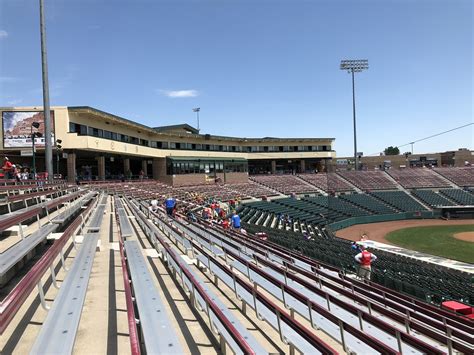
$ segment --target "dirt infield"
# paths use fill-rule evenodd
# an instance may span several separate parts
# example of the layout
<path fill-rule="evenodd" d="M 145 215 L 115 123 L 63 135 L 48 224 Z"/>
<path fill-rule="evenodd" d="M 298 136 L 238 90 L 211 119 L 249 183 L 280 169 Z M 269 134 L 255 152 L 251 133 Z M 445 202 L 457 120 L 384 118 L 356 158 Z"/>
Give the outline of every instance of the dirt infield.
<path fill-rule="evenodd" d="M 405 228 L 427 226 L 438 226 L 461 225 L 470 225 L 474 224 L 474 219 L 464 220 L 451 220 L 447 221 L 438 219 L 439 220 L 409 220 L 362 224 L 356 225 L 337 231 L 336 235 L 342 238 L 354 241 L 360 240 L 360 236 L 365 233 L 368 237 L 368 239 L 379 242 L 390 244 L 385 238 L 387 234 L 393 231 Z M 468 232 L 465 234 L 472 234 L 469 241 L 473 241 L 472 232 Z M 466 233 L 458 233 L 462 235 Z"/>
<path fill-rule="evenodd" d="M 474 243 L 474 232 L 460 232 L 462 233 L 458 233 L 454 234 L 454 238 L 461 240 L 470 242 Z"/>

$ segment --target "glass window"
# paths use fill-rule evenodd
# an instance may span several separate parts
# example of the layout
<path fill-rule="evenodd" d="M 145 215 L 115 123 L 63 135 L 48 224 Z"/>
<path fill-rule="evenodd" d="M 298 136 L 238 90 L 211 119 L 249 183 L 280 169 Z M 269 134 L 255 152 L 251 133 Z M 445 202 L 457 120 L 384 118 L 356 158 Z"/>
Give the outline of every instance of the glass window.
<path fill-rule="evenodd" d="M 76 124 L 72 122 L 70 122 L 69 125 L 69 132 L 71 133 L 75 133 L 77 132 L 76 128 Z"/>
<path fill-rule="evenodd" d="M 112 132 L 104 130 L 103 133 L 103 137 L 107 139 L 111 139 L 112 133 Z"/>
<path fill-rule="evenodd" d="M 98 137 L 102 137 L 103 135 L 103 131 L 100 129 L 99 129 L 92 127 L 88 127 L 88 135 L 91 136 Z"/>

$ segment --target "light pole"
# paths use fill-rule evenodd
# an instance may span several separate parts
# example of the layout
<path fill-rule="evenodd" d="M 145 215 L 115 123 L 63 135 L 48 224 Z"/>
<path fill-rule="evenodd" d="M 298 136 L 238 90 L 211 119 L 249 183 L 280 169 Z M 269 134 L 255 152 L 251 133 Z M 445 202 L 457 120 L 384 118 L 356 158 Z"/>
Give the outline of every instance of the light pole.
<path fill-rule="evenodd" d="M 32 122 L 31 127 L 32 150 L 32 169 L 33 179 L 37 178 L 36 177 L 35 155 L 35 138 L 37 137 L 41 137 L 41 133 L 39 132 L 33 132 L 33 128 L 39 129 L 38 128 L 40 127 L 40 123 L 38 122 Z"/>
<path fill-rule="evenodd" d="M 57 160 L 56 173 L 59 177 L 59 167 L 60 157 L 60 153 L 62 149 L 61 142 L 62 144 L 62 140 L 61 139 L 57 139 L 56 142 L 56 154 Z"/>
<path fill-rule="evenodd" d="M 43 104 L 45 131 L 45 165 L 48 176 L 48 180 L 52 182 L 53 174 L 53 168 L 52 145 L 51 139 L 52 135 L 52 131 L 50 114 L 49 90 L 47 56 L 46 35 L 44 8 L 44 0 L 39 0 L 40 10 L 40 26 L 41 48 L 42 70 L 43 96 Z"/>
<path fill-rule="evenodd" d="M 200 130 L 199 117 L 200 108 L 198 107 L 199 108 L 195 108 L 191 109 L 194 111 L 192 112 L 196 112 L 197 118 L 197 127 L 198 131 Z"/>
<path fill-rule="evenodd" d="M 359 165 L 359 161 L 357 151 L 356 125 L 356 117 L 355 94 L 355 87 L 354 72 L 360 72 L 364 70 L 368 69 L 368 60 L 363 60 L 342 60 L 340 64 L 340 69 L 345 70 L 352 74 L 352 82 L 353 104 L 353 118 L 354 140 L 354 152 L 355 166 L 355 170 L 358 170 Z"/>

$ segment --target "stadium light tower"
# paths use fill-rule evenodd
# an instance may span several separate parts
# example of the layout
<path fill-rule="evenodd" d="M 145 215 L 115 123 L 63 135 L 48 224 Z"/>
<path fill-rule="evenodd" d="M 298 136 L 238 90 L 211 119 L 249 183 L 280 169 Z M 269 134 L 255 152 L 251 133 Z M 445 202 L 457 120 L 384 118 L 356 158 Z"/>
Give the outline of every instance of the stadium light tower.
<path fill-rule="evenodd" d="M 355 170 L 358 170 L 359 166 L 359 161 L 357 151 L 356 119 L 355 92 L 355 88 L 354 73 L 363 71 L 368 69 L 368 60 L 365 59 L 361 60 L 342 60 L 340 64 L 340 69 L 345 70 L 352 75 L 352 82 L 353 104 L 353 118 L 354 140 L 354 152 L 355 166 Z"/>
<path fill-rule="evenodd" d="M 199 132 L 200 128 L 199 121 L 199 116 L 200 108 L 199 107 L 191 109 L 194 111 L 192 112 L 195 112 L 197 116 L 197 128 Z"/>
<path fill-rule="evenodd" d="M 40 26 L 41 48 L 42 70 L 43 96 L 44 126 L 45 124 L 45 165 L 48 176 L 48 180 L 52 182 L 53 176 L 53 164 L 51 134 L 52 130 L 51 126 L 50 111 L 49 92 L 48 71 L 47 58 L 46 35 L 44 7 L 44 0 L 39 0 L 40 10 Z"/>

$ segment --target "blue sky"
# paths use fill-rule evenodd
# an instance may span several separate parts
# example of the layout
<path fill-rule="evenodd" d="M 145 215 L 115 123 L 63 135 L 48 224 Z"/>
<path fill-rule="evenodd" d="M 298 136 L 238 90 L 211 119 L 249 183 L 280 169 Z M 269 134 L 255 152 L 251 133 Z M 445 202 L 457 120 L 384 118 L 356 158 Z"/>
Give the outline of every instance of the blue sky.
<path fill-rule="evenodd" d="M 340 59 L 368 58 L 370 69 L 356 76 L 358 131 L 358 149 L 367 155 L 379 152 L 389 145 L 399 145 L 468 123 L 473 122 L 473 4 L 471 0 L 361 0 L 357 1 L 243 0 L 198 1 L 186 0 L 162 1 L 126 0 L 46 0 L 51 105 L 87 105 L 152 126 L 182 123 L 197 124 L 192 107 L 201 107 L 201 129 L 206 133 L 252 137 L 335 137 L 338 156 L 351 155 L 353 151 L 352 128 L 352 96 L 350 75 L 339 70 Z M 42 105 L 38 0 L 2 0 L 0 4 L 0 106 Z M 415 145 L 415 152 L 436 152 L 464 147 L 474 149 L 474 130 L 472 126 Z"/>

